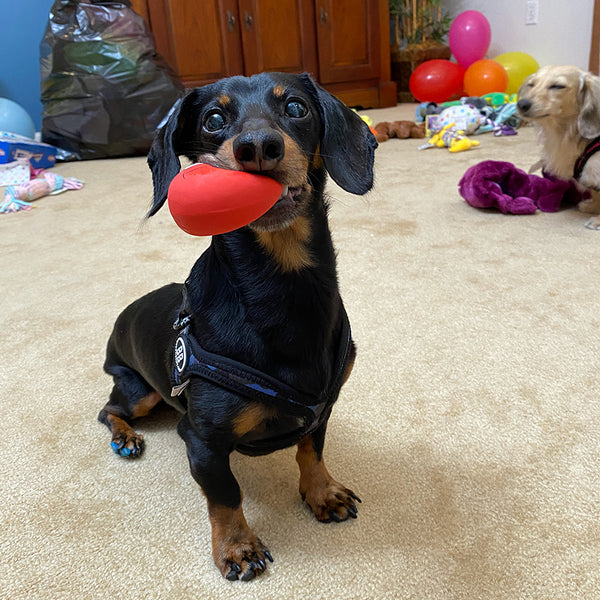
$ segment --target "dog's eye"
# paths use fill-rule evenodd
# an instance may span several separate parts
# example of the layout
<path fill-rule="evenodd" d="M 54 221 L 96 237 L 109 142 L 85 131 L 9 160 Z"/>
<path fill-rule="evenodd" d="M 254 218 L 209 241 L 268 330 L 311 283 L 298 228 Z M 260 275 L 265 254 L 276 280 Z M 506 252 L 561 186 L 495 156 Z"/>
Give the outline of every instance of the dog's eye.
<path fill-rule="evenodd" d="M 297 100 L 293 100 L 288 102 L 286 106 L 285 111 L 287 115 L 293 118 L 303 118 L 308 114 L 308 110 L 306 106 L 301 102 Z"/>
<path fill-rule="evenodd" d="M 204 124 L 204 128 L 209 132 L 215 132 L 221 130 L 225 125 L 225 120 L 223 116 L 220 112 L 215 111 L 210 113 L 205 117 Z"/>
<path fill-rule="evenodd" d="M 552 84 L 549 88 L 549 89 L 554 90 L 558 90 L 565 89 L 566 86 L 565 85 L 557 84 Z"/>

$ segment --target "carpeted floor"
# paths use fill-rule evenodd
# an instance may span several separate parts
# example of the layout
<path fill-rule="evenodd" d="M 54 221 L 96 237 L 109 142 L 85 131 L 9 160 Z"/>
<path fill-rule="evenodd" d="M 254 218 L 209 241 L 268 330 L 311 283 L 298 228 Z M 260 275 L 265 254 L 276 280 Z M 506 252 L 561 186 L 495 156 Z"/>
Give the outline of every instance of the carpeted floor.
<path fill-rule="evenodd" d="M 390 140 L 377 149 L 377 188 L 366 198 L 352 197 L 333 186 L 332 230 L 338 251 L 341 287 L 359 350 L 356 366 L 330 421 L 325 454 L 332 474 L 363 497 L 357 521 L 328 525 L 317 523 L 300 500 L 293 448 L 262 458 L 233 457 L 233 468 L 245 492 L 245 516 L 276 557 L 267 574 L 247 584 L 225 582 L 212 564 L 206 502 L 189 474 L 184 445 L 175 431 L 177 415 L 165 409 L 138 423 L 148 445 L 143 459 L 131 463 L 112 454 L 108 431 L 95 420 L 112 384 L 102 370 L 105 343 L 117 314 L 130 301 L 165 282 L 183 280 L 207 241 L 185 235 L 173 223 L 167 209 L 141 228 L 141 220 L 151 196 L 151 178 L 142 158 L 62 164 L 55 171 L 86 180 L 84 190 L 38 200 L 34 211 L 0 216 L 1 281 L 0 320 L 0 417 L 0 597 L 7 600 L 140 598 L 150 600 L 240 598 L 249 599 L 592 600 L 600 598 L 600 412 L 598 369 L 600 350 L 600 233 L 583 227 L 586 216 L 575 210 L 514 217 L 471 208 L 458 196 L 457 183 L 466 168 L 485 159 L 507 160 L 526 170 L 538 157 L 533 130 L 523 128 L 516 137 L 480 136 L 480 148 L 456 155 L 439 148 L 417 152 L 418 140 Z M 413 117 L 413 106 L 367 112 L 377 121 Z"/>

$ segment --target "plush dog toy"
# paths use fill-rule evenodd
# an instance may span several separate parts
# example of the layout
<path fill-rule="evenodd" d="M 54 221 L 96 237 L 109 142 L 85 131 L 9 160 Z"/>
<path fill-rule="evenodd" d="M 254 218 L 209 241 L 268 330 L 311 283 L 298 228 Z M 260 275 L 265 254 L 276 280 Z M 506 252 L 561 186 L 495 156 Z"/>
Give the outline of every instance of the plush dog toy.
<path fill-rule="evenodd" d="M 534 214 L 538 209 L 544 212 L 556 212 L 564 205 L 574 205 L 590 196 L 589 192 L 580 190 L 572 180 L 562 180 L 545 173 L 542 177 L 527 173 L 508 162 L 488 160 L 475 165 L 467 170 L 459 182 L 459 192 L 469 205 L 479 208 L 498 208 L 502 213 L 523 214 Z"/>
<path fill-rule="evenodd" d="M 410 138 L 416 138 L 420 139 L 425 137 L 425 128 L 424 123 L 418 124 L 414 122 L 406 120 L 400 120 L 402 121 L 386 122 L 381 122 L 374 126 L 376 138 L 378 142 L 384 142 L 391 138 L 405 139 Z"/>
<path fill-rule="evenodd" d="M 34 207 L 29 202 L 47 195 L 55 195 L 68 190 L 74 190 L 83 188 L 83 182 L 74 178 L 66 178 L 55 173 L 47 172 L 43 172 L 41 177 L 33 179 L 25 184 L 8 186 L 5 191 L 4 201 L 0 205 L 0 213 L 7 213 L 16 212 L 20 210 L 29 210 Z"/>
<path fill-rule="evenodd" d="M 454 123 L 450 123 L 444 127 L 430 138 L 427 143 L 417 149 L 421 150 L 436 147 L 446 147 L 453 153 L 467 150 L 473 147 L 479 146 L 479 142 L 471 139 L 466 136 L 464 130 L 456 129 Z"/>

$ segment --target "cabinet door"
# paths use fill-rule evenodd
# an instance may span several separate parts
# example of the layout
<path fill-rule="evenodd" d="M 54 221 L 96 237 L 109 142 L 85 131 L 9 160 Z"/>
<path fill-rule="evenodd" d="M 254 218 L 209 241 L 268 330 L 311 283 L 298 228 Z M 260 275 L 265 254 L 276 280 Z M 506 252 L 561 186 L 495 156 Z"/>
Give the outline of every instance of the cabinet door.
<path fill-rule="evenodd" d="M 324 83 L 346 82 L 380 78 L 380 54 L 379 9 L 377 0 L 315 0 L 316 11 L 320 81 Z"/>
<path fill-rule="evenodd" d="M 246 76 L 265 71 L 301 72 L 306 71 L 315 73 L 317 64 L 314 10 L 313 0 L 239 0 L 239 16 Z"/>
<path fill-rule="evenodd" d="M 199 86 L 227 76 L 243 73 L 243 66 L 237 4 L 236 0 L 204 0 L 200 2 L 177 0 L 148 0 L 149 14 L 158 52 L 164 56 L 186 86 Z"/>

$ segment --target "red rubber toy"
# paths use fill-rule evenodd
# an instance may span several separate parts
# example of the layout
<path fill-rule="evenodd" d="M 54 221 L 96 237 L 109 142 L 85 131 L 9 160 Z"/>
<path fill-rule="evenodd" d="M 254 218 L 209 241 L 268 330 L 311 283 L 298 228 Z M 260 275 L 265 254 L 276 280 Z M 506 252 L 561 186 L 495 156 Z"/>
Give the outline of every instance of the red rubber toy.
<path fill-rule="evenodd" d="M 194 164 L 180 172 L 171 182 L 168 193 L 168 202 L 170 211 L 176 224 L 187 233 L 196 236 L 211 236 L 229 232 L 249 224 L 267 212 L 279 199 L 283 191 L 283 185 L 271 178 L 247 172 L 222 169 L 206 164 Z"/>

